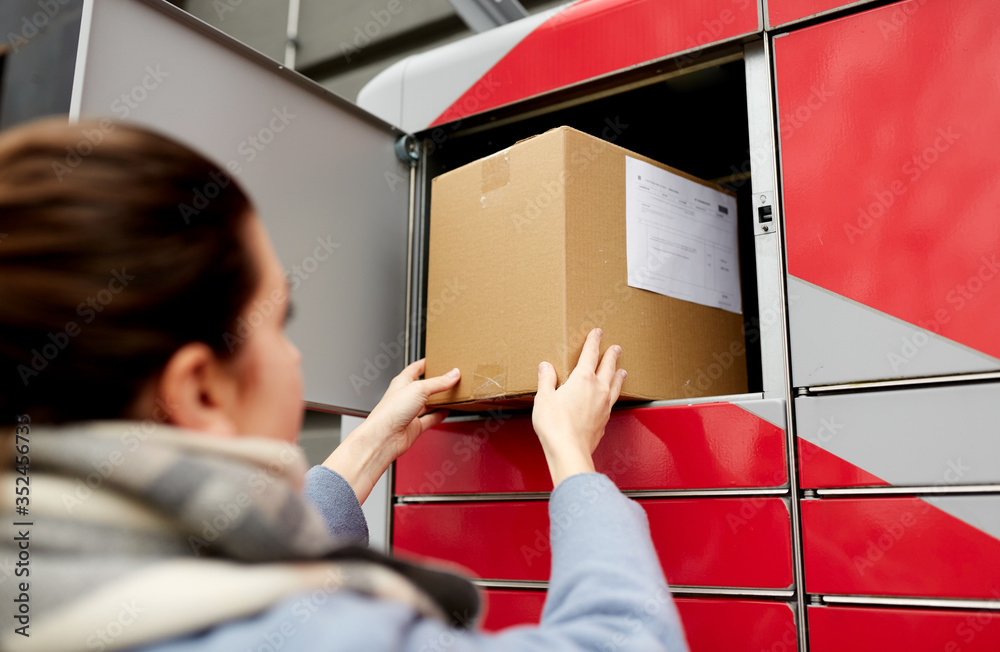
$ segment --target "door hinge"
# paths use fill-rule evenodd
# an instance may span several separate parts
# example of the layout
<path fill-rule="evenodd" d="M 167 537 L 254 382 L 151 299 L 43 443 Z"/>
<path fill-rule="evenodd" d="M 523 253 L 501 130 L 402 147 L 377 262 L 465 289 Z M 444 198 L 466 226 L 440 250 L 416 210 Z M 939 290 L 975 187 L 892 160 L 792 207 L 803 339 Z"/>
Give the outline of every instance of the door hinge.
<path fill-rule="evenodd" d="M 404 134 L 398 138 L 395 144 L 395 150 L 398 157 L 404 162 L 411 166 L 415 166 L 419 158 L 419 143 L 416 138 L 410 134 Z"/>

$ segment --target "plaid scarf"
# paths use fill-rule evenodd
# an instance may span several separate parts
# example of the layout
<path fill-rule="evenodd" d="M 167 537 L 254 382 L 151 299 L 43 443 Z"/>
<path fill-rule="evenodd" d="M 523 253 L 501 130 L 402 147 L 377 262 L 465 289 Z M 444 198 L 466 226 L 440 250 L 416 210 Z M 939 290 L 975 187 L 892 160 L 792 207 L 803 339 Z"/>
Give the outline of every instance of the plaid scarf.
<path fill-rule="evenodd" d="M 261 612 L 282 599 L 298 593 L 348 591 L 405 602 L 422 615 L 470 628 L 480 608 L 476 588 L 458 576 L 401 562 L 362 547 L 339 542 L 328 531 L 322 515 L 300 495 L 307 464 L 301 449 L 286 442 L 256 437 L 213 437 L 150 421 L 95 421 L 58 427 L 29 427 L 27 485 L 17 468 L 7 463 L 0 515 L 7 533 L 0 541 L 1 648 L 12 650 L 113 650 L 148 644 Z M 0 445 L 15 451 L 14 437 L 0 431 Z M 16 491 L 28 486 L 29 500 L 18 503 Z M 16 633 L 27 623 L 28 638 Z M 14 511 L 26 503 L 27 515 Z"/>

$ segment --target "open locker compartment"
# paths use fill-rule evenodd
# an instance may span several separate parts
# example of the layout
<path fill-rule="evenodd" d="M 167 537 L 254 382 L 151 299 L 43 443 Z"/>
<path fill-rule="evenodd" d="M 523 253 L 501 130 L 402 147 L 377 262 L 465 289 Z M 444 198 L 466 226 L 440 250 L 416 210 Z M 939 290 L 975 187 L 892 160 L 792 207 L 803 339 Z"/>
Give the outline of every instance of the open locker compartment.
<path fill-rule="evenodd" d="M 113 117 L 151 126 L 203 151 L 239 178 L 252 198 L 289 273 L 298 314 L 288 333 L 302 352 L 307 406 L 347 414 L 366 415 L 405 364 L 422 356 L 426 310 L 426 257 L 430 179 L 436 174 L 501 149 L 517 140 L 564 123 L 606 139 L 702 178 L 720 181 L 737 192 L 740 206 L 740 259 L 750 391 L 750 398 L 785 398 L 784 314 L 776 207 L 770 231 L 753 219 L 761 204 L 773 205 L 773 150 L 767 45 L 757 36 L 642 66 L 410 136 L 162 0 L 86 0 L 70 116 Z M 338 244 L 327 263 L 303 265 L 327 234 Z M 758 297 L 767 298 L 766 313 L 758 307 Z M 406 147 L 424 141 L 432 146 Z M 259 135 L 269 129 L 267 143 Z"/>
<path fill-rule="evenodd" d="M 781 377 L 770 377 L 765 389 L 759 296 L 775 297 L 774 283 L 780 280 L 777 268 L 767 278 L 772 285 L 762 289 L 758 283 L 758 238 L 763 235 L 776 239 L 775 221 L 762 227 L 757 220 L 758 199 L 752 177 L 755 160 L 772 156 L 770 145 L 762 155 L 759 142 L 752 145 L 748 101 L 747 51 L 743 44 L 730 43 L 705 51 L 655 63 L 432 128 L 414 135 L 414 156 L 419 160 L 416 185 L 416 258 L 412 289 L 418 313 L 413 315 L 414 357 L 423 356 L 427 316 L 427 253 L 429 239 L 431 180 L 438 175 L 507 148 L 517 142 L 561 126 L 570 127 L 717 184 L 737 194 L 739 257 L 744 329 L 744 345 L 749 394 L 758 398 L 768 389 L 768 397 L 784 396 Z M 777 326 L 783 318 L 783 305 L 770 298 L 769 326 Z M 774 211 L 771 192 L 767 192 L 767 209 Z"/>

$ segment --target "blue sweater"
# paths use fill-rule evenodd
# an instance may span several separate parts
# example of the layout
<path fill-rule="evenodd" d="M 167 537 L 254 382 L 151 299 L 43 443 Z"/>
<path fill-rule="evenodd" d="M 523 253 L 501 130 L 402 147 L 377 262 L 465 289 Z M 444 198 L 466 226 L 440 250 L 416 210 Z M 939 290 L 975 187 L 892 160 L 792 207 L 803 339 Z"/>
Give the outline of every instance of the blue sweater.
<path fill-rule="evenodd" d="M 294 595 L 255 617 L 233 621 L 194 636 L 186 636 L 144 648 L 144 652 L 185 652 L 334 651 L 479 652 L 524 651 L 554 652 L 587 650 L 623 652 L 687 651 L 680 621 L 652 544 L 645 513 L 638 504 L 624 496 L 605 475 L 591 473 L 569 476 L 552 493 L 549 504 L 550 521 L 564 525 L 552 539 L 552 572 L 540 625 L 514 627 L 495 634 L 454 629 L 438 621 L 420 617 L 406 605 L 348 593 Z M 354 492 L 343 478 L 324 467 L 313 467 L 306 476 L 305 496 L 323 512 L 333 533 L 367 543 L 367 525 Z"/>

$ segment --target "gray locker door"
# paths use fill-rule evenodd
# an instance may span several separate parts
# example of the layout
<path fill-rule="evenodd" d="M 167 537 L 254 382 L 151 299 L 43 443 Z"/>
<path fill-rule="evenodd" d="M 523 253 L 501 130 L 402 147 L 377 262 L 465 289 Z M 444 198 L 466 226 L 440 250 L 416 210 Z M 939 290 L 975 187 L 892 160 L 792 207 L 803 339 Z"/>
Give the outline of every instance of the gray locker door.
<path fill-rule="evenodd" d="M 308 404 L 344 413 L 365 414 L 373 408 L 391 380 L 404 366 L 409 225 L 409 169 L 393 152 L 399 132 L 380 120 L 161 0 L 86 0 L 71 104 L 71 118 L 105 116 L 152 126 L 195 147 L 230 169 L 248 191 L 266 226 L 293 287 L 296 315 L 289 327 L 290 337 L 302 351 Z"/>

